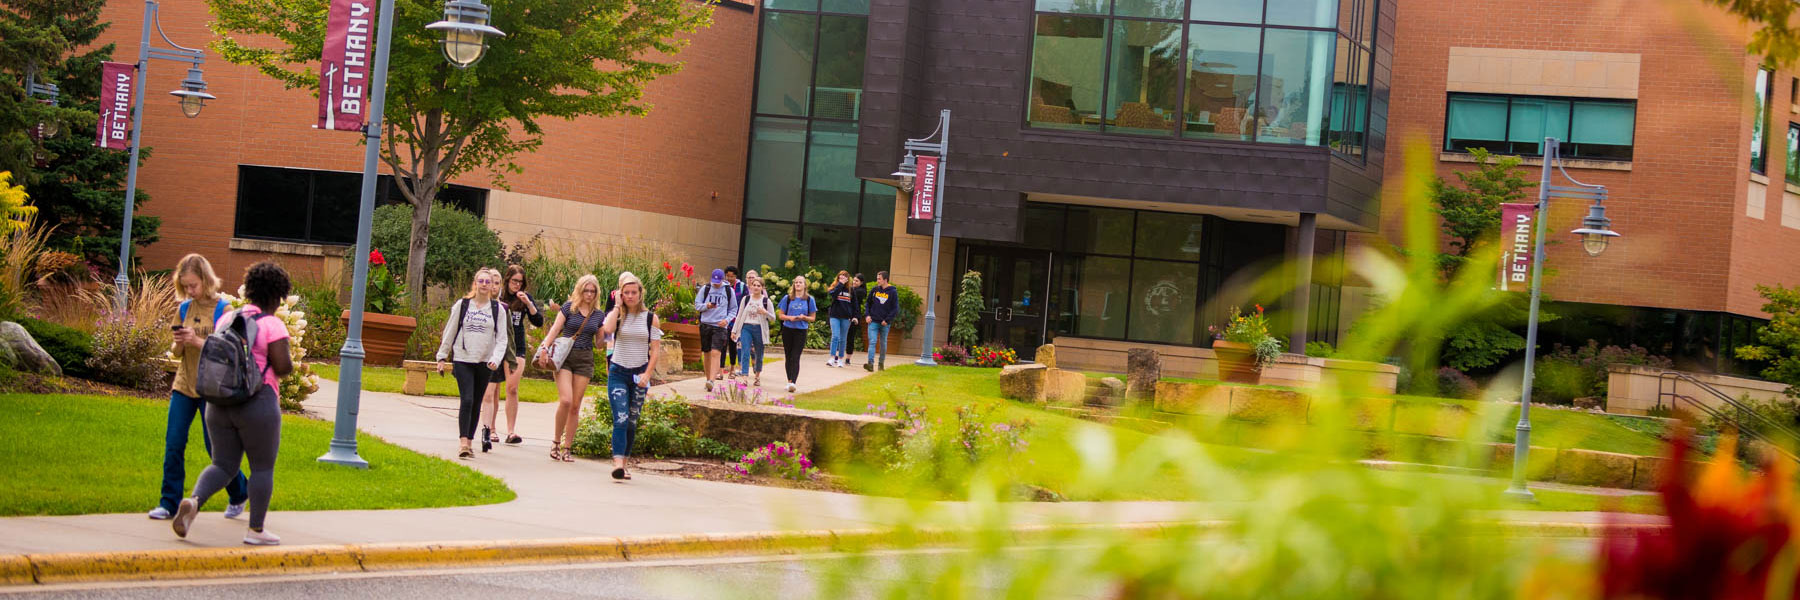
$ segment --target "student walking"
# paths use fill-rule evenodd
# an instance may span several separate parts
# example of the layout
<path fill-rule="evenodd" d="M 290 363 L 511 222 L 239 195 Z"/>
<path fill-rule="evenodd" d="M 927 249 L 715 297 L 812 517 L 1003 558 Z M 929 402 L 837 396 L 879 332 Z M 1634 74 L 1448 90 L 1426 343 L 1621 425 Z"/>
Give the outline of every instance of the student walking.
<path fill-rule="evenodd" d="M 759 386 L 765 348 L 770 342 L 769 327 L 775 316 L 774 305 L 765 290 L 764 283 L 759 279 L 749 279 L 748 292 L 738 310 L 737 317 L 732 334 L 732 339 L 740 348 L 738 373 L 740 377 L 748 375 L 753 362 L 755 375 L 753 385 Z"/>
<path fill-rule="evenodd" d="M 800 366 L 799 360 L 805 348 L 807 335 L 811 323 L 816 320 L 817 307 L 816 302 L 807 291 L 807 280 L 802 276 L 794 276 L 788 295 L 782 299 L 778 305 L 777 315 L 782 327 L 781 331 L 784 348 L 784 364 L 788 381 L 787 392 L 795 392 Z"/>
<path fill-rule="evenodd" d="M 557 333 L 554 337 L 548 336 L 536 352 L 537 361 L 542 368 L 554 368 L 559 400 L 555 418 L 551 460 L 574 463 L 573 454 L 569 451 L 579 424 L 581 402 L 594 372 L 594 341 L 601 328 L 604 314 L 597 314 L 599 291 L 597 278 L 591 274 L 583 276 L 578 280 L 549 330 Z"/>
<path fill-rule="evenodd" d="M 522 267 L 518 265 L 508 265 L 506 273 L 504 291 L 499 298 L 505 304 L 509 321 L 507 352 L 501 369 L 495 370 L 487 390 L 483 409 L 484 436 L 495 442 L 500 395 L 503 385 L 506 399 L 505 409 L 507 423 L 505 444 L 522 444 L 522 438 L 516 434 L 516 422 L 518 411 L 518 392 L 530 352 L 526 332 L 527 321 L 533 327 L 540 328 L 544 327 L 544 319 L 535 300 L 525 291 L 529 283 Z"/>
<path fill-rule="evenodd" d="M 614 425 L 611 441 L 614 466 L 612 477 L 616 480 L 632 479 L 626 469 L 626 459 L 630 454 L 643 404 L 650 384 L 651 368 L 660 354 L 661 333 L 657 328 L 656 315 L 644 304 L 644 286 L 633 273 L 625 272 L 620 275 L 617 289 L 618 303 L 605 317 L 603 333 L 613 336 L 612 353 L 608 366 L 607 389 Z"/>
<path fill-rule="evenodd" d="M 281 538 L 263 529 L 273 489 L 273 470 L 278 454 L 282 418 L 278 400 L 279 379 L 294 371 L 288 344 L 290 337 L 284 321 L 273 315 L 291 288 L 287 273 L 277 264 L 265 261 L 249 266 L 243 279 L 247 305 L 240 310 L 226 313 L 214 324 L 215 331 L 231 328 L 242 333 L 250 351 L 250 362 L 261 376 L 250 398 L 236 404 L 220 403 L 226 399 L 207 398 L 214 403 L 204 415 L 207 432 L 213 442 L 213 461 L 200 475 L 191 496 L 180 501 L 171 523 L 175 535 L 185 538 L 198 511 L 219 490 L 241 475 L 240 466 L 248 457 L 250 472 L 248 484 L 249 524 L 243 542 L 252 545 L 278 545 Z"/>
<path fill-rule="evenodd" d="M 227 304 L 217 291 L 221 283 L 206 258 L 198 254 L 188 254 L 179 261 L 175 270 L 180 293 L 186 297 L 179 305 L 171 352 L 180 359 L 170 397 L 165 438 L 164 470 L 159 504 L 148 513 L 150 519 L 165 520 L 173 516 L 185 487 L 185 450 L 194 417 L 203 417 L 207 406 L 195 390 L 196 372 L 205 339 L 212 333 L 215 324 L 226 312 Z M 240 473 L 226 485 L 229 503 L 225 513 L 225 518 L 235 518 L 243 513 L 247 496 L 247 479 Z M 212 449 L 211 438 L 203 424 L 202 433 L 204 446 L 210 455 Z"/>
<path fill-rule="evenodd" d="M 853 357 L 860 324 L 866 323 L 863 312 L 867 291 L 864 284 L 864 278 L 862 274 L 858 273 L 851 276 L 850 287 L 852 294 L 851 306 L 853 315 L 846 330 L 845 357 L 840 366 L 848 365 Z"/>
<path fill-rule="evenodd" d="M 731 306 L 741 309 L 743 301 L 748 294 L 747 278 L 740 278 L 738 266 L 728 266 L 724 268 L 725 282 L 730 295 Z M 729 378 L 739 365 L 740 343 L 733 337 L 729 341 L 724 353 L 725 361 L 721 369 Z M 735 328 L 739 315 L 735 314 L 731 327 Z"/>
<path fill-rule="evenodd" d="M 723 378 L 721 356 L 729 348 L 731 324 L 737 308 L 732 302 L 733 293 L 725 284 L 724 270 L 715 269 L 708 284 L 696 291 L 695 308 L 700 318 L 700 344 L 704 360 L 705 388 L 709 392 L 713 390 L 715 380 Z"/>
<path fill-rule="evenodd" d="M 850 325 L 855 316 L 854 295 L 850 281 L 850 274 L 846 271 L 839 271 L 833 285 L 827 292 L 830 303 L 828 307 L 828 314 L 831 333 L 829 367 L 842 367 L 847 364 L 846 359 L 847 336 Z"/>
<path fill-rule="evenodd" d="M 454 361 L 450 369 L 457 382 L 460 399 L 458 415 L 459 425 L 459 457 L 466 460 L 473 457 L 471 446 L 482 411 L 482 402 L 493 371 L 499 367 L 506 354 L 506 312 L 496 297 L 500 278 L 497 270 L 484 268 L 476 273 L 469 292 L 453 306 L 450 319 L 446 321 L 437 355 L 437 371 L 441 376 L 446 370 L 446 357 Z M 489 449 L 490 440 L 483 436 L 483 452 Z"/>
<path fill-rule="evenodd" d="M 868 326 L 867 340 L 869 347 L 864 367 L 866 371 L 884 370 L 887 341 L 893 319 L 898 315 L 898 290 L 889 283 L 887 271 L 878 271 L 875 284 L 867 296 L 865 316 Z"/>

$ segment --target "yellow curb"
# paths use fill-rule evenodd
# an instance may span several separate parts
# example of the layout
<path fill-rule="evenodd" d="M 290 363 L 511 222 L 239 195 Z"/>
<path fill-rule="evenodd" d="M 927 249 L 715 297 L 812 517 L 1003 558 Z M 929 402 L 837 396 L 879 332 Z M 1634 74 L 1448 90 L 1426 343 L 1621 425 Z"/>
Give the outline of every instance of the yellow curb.
<path fill-rule="evenodd" d="M 35 582 L 33 575 L 30 561 L 23 555 L 0 555 L 0 585 L 20 585 L 31 584 Z"/>
<path fill-rule="evenodd" d="M 420 544 L 415 543 L 367 544 L 352 546 L 355 555 L 363 570 L 370 571 L 413 569 L 442 565 L 463 566 L 624 561 L 626 557 L 618 537 L 506 541 L 469 541 Z"/>
<path fill-rule="evenodd" d="M 355 555 L 348 546 L 296 546 L 292 547 L 249 549 L 210 549 L 44 554 L 25 555 L 32 566 L 37 584 L 118 580 L 159 580 L 266 574 L 297 574 L 360 571 Z"/>
<path fill-rule="evenodd" d="M 816 531 L 665 535 L 627 538 L 622 541 L 625 559 L 630 560 L 747 554 L 793 554 L 805 552 L 822 552 L 831 550 L 834 537 L 831 531 L 817 530 Z"/>

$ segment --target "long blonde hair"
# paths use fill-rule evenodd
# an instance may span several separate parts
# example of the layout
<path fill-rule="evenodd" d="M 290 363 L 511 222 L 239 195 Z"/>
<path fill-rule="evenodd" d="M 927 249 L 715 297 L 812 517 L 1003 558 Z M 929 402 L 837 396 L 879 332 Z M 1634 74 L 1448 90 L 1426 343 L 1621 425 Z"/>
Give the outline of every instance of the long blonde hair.
<path fill-rule="evenodd" d="M 190 253 L 180 259 L 175 270 L 175 278 L 179 293 L 185 294 L 185 290 L 181 290 L 180 277 L 189 274 L 193 274 L 200 280 L 203 296 L 207 298 L 216 298 L 222 283 L 207 259 L 202 255 L 195 253 Z"/>
<path fill-rule="evenodd" d="M 579 278 L 572 289 L 566 303 L 572 306 L 572 310 L 579 311 L 582 305 L 581 290 L 588 285 L 592 285 L 596 291 L 595 296 L 594 303 L 587 307 L 591 310 L 596 310 L 600 305 L 600 296 L 603 291 L 598 284 L 598 278 L 590 273 Z"/>
<path fill-rule="evenodd" d="M 465 294 L 464 298 L 473 300 L 475 298 L 480 287 L 478 281 L 484 275 L 492 275 L 498 282 L 500 275 L 497 269 L 489 267 L 483 267 L 476 272 L 471 280 L 470 290 Z"/>
<path fill-rule="evenodd" d="M 620 274 L 618 282 L 618 288 L 621 294 L 618 303 L 619 307 L 627 314 L 635 314 L 649 310 L 647 292 L 641 280 L 631 272 L 627 271 Z M 635 285 L 639 287 L 640 295 L 637 310 L 632 310 L 626 303 L 622 292 L 630 285 Z"/>
<path fill-rule="evenodd" d="M 802 275 L 796 275 L 791 281 L 788 293 L 790 297 L 799 294 L 807 294 L 807 286 L 808 280 Z"/>

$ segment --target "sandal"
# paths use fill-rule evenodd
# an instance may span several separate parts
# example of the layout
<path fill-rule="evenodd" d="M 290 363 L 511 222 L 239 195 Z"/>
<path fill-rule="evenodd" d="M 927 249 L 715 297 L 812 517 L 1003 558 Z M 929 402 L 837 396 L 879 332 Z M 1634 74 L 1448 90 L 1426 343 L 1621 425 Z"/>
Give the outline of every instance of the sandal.
<path fill-rule="evenodd" d="M 505 441 L 506 444 L 512 445 L 521 444 L 523 439 L 515 433 L 516 434 L 510 434 Z"/>
<path fill-rule="evenodd" d="M 553 444 L 552 448 L 549 455 L 553 461 L 561 461 L 563 457 L 562 455 L 561 446 L 558 444 Z"/>
<path fill-rule="evenodd" d="M 571 463 L 576 462 L 572 450 L 565 448 L 561 458 L 562 462 Z"/>
<path fill-rule="evenodd" d="M 612 478 L 616 480 L 625 480 L 630 478 L 624 468 L 615 468 L 611 474 Z"/>
<path fill-rule="evenodd" d="M 470 448 L 462 448 L 459 453 L 458 457 L 465 460 L 473 458 L 474 454 Z"/>

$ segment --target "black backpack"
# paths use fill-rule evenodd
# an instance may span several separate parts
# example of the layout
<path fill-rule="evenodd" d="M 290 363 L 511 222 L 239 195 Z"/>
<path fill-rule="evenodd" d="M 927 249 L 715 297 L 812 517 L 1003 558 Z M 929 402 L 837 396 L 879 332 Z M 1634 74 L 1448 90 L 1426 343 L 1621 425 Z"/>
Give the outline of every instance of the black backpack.
<path fill-rule="evenodd" d="M 256 367 L 251 349 L 259 336 L 257 319 L 247 318 L 241 309 L 230 314 L 231 321 L 226 327 L 214 332 L 207 337 L 201 352 L 196 373 L 196 392 L 209 403 L 224 406 L 235 406 L 253 399 L 264 385 L 264 373 L 269 369 L 266 365 L 260 370 Z"/>

